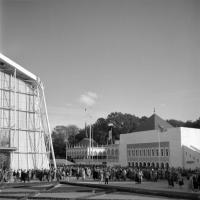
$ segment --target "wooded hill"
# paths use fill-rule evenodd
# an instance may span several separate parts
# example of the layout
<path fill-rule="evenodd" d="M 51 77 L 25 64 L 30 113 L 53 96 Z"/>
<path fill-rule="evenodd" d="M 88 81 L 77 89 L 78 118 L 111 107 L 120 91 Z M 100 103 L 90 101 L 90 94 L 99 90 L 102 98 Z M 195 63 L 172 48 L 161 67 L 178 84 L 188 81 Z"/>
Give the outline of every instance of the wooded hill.
<path fill-rule="evenodd" d="M 106 117 L 108 118 L 100 118 L 93 124 L 92 125 L 92 135 L 94 140 L 98 142 L 99 145 L 103 144 L 107 144 L 108 140 L 108 133 L 110 128 L 109 125 L 111 122 L 113 125 L 112 131 L 113 135 L 113 139 L 119 139 L 120 134 L 129 133 L 133 132 L 143 123 L 148 119 L 146 116 L 141 117 L 141 118 L 134 115 L 125 113 L 126 114 L 124 114 L 120 112 L 112 112 Z M 53 143 L 55 154 L 57 158 L 65 158 L 65 154 L 66 142 L 70 145 L 74 145 L 81 141 L 84 137 L 89 137 L 89 126 L 83 129 L 79 129 L 76 125 L 70 125 L 68 126 L 56 126 L 53 131 L 52 134 Z M 200 128 L 200 118 L 195 121 L 188 121 L 184 122 L 179 120 L 171 119 L 166 121 L 175 127 L 183 127 Z"/>

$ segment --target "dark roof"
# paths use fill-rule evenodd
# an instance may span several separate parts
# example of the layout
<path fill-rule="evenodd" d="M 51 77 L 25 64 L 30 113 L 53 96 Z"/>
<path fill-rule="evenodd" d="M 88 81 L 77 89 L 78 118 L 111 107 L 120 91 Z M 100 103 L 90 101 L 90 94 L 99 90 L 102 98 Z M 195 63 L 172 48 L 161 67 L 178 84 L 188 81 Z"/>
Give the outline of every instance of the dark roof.
<path fill-rule="evenodd" d="M 78 146 L 89 146 L 90 144 L 90 139 L 88 138 L 83 138 L 78 144 Z M 97 144 L 95 140 L 91 139 L 91 145 L 93 146 L 97 146 Z"/>
<path fill-rule="evenodd" d="M 154 130 L 165 130 L 169 128 L 173 128 L 173 126 L 164 120 L 154 113 L 151 117 L 150 117 L 135 130 L 135 132 L 143 131 Z"/>

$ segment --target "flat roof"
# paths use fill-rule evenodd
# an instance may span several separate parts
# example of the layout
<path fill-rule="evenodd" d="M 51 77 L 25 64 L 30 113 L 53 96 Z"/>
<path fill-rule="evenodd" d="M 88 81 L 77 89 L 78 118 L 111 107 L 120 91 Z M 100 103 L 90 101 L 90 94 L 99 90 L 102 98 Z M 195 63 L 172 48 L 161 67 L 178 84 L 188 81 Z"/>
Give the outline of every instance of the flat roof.
<path fill-rule="evenodd" d="M 15 147 L 0 147 L 0 153 L 4 152 L 8 152 L 15 151 L 18 149 Z"/>
<path fill-rule="evenodd" d="M 37 76 L 32 73 L 21 66 L 4 55 L 0 53 L 0 71 L 2 71 L 9 74 L 14 74 L 16 68 L 16 77 L 23 80 L 31 83 L 31 81 L 37 81 Z"/>

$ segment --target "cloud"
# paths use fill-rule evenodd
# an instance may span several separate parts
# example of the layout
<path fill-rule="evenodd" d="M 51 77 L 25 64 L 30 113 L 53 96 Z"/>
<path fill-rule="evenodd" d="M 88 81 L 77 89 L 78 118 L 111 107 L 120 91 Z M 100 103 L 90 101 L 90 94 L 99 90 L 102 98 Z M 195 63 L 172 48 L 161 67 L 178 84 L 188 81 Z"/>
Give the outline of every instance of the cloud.
<path fill-rule="evenodd" d="M 96 93 L 92 92 L 88 92 L 87 94 L 89 94 L 87 95 L 94 99 L 97 99 L 98 97 Z"/>
<path fill-rule="evenodd" d="M 89 107 L 93 106 L 96 102 L 97 98 L 98 100 L 98 95 L 96 93 L 92 92 L 88 92 L 86 93 L 81 95 L 79 100 L 81 104 L 82 104 Z"/>
<path fill-rule="evenodd" d="M 165 103 L 161 103 L 160 106 L 161 107 L 166 107 L 166 104 Z"/>

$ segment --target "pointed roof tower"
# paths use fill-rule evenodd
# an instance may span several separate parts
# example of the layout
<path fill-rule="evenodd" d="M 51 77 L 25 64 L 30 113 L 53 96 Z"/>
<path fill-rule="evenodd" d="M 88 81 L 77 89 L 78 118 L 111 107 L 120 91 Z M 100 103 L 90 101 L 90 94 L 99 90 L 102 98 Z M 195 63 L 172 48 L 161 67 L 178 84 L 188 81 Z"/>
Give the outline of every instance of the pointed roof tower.
<path fill-rule="evenodd" d="M 173 128 L 173 126 L 161 118 L 157 115 L 156 115 L 154 111 L 154 114 L 150 117 L 135 130 L 135 132 L 144 131 L 153 130 L 157 130 L 164 129 L 162 130 L 166 129 L 165 130 L 169 128 Z"/>

